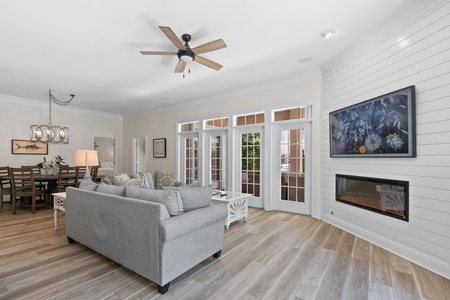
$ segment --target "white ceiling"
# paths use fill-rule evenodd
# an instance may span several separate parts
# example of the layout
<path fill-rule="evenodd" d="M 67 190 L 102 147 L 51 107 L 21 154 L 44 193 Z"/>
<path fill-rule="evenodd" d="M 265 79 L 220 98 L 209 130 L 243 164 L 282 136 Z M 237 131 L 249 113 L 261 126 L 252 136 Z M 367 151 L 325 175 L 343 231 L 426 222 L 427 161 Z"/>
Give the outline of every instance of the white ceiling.
<path fill-rule="evenodd" d="M 405 10 L 420 2 L 420 0 L 206 0 L 175 1 L 159 0 L 1 0 L 0 5 L 0 94 L 47 102 L 49 88 L 59 100 L 68 100 L 71 93 L 77 94 L 70 106 L 131 116 L 157 109 L 194 101 L 205 101 L 221 95 L 240 92 L 264 85 L 280 84 L 319 74 L 322 64 L 349 46 L 354 45 L 366 35 L 393 22 Z M 159 29 L 159 25 L 169 26 L 179 36 L 186 32 L 192 35 L 191 48 L 221 37 L 229 47 L 201 55 L 225 66 L 219 72 L 194 62 L 190 67 L 191 73 L 184 75 L 173 73 L 178 59 L 174 56 L 142 56 L 139 50 L 177 51 L 175 47 Z M 336 34 L 328 40 L 321 39 L 318 34 L 327 29 L 334 29 Z"/>

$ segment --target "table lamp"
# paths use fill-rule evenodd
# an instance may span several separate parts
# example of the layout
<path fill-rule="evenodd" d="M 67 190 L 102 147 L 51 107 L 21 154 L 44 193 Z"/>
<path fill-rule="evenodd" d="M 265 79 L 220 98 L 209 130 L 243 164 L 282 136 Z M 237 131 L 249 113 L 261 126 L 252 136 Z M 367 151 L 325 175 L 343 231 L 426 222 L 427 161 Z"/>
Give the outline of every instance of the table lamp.
<path fill-rule="evenodd" d="M 99 165 L 97 151 L 93 150 L 76 150 L 75 155 L 75 163 L 74 161 L 75 166 L 81 166 L 86 167 L 86 171 L 84 176 L 84 180 L 92 180 L 90 174 L 90 167 Z"/>

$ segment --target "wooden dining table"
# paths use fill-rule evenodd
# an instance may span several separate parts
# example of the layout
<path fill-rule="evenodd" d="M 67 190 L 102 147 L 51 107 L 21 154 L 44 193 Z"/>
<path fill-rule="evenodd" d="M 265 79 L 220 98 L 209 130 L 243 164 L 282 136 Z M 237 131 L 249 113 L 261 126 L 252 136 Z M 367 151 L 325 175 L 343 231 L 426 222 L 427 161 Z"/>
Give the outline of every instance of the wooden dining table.
<path fill-rule="evenodd" d="M 47 183 L 47 189 L 57 189 L 58 187 L 59 174 L 54 175 L 46 174 L 34 174 L 34 178 L 35 182 L 43 183 Z M 66 177 L 67 176 L 62 175 L 63 178 L 68 178 L 71 176 L 70 175 Z"/>

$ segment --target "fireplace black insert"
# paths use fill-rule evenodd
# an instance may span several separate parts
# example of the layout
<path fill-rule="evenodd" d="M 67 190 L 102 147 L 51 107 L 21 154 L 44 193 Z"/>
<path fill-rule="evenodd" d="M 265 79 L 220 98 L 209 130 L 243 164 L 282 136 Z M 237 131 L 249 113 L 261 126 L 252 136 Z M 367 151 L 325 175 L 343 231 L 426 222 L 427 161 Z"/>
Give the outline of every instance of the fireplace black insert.
<path fill-rule="evenodd" d="M 377 178 L 364 177 L 340 174 L 336 174 L 336 201 L 348 204 L 399 219 L 408 221 L 409 216 L 408 212 L 409 194 L 409 182 L 396 180 Z"/>

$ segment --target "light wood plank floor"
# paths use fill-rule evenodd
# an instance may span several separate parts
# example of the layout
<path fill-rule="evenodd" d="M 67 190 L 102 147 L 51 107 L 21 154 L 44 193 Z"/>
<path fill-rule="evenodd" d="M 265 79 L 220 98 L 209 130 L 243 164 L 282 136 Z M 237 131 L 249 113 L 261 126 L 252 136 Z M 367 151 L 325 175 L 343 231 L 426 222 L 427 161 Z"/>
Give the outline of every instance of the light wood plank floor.
<path fill-rule="evenodd" d="M 293 299 L 450 299 L 450 281 L 353 235 L 318 220 L 305 216 L 280 212 L 269 212 L 251 208 L 248 222 L 234 222 L 226 232 L 225 245 L 220 259 L 208 259 L 173 282 L 168 293 L 162 297 L 157 291 L 155 284 L 79 244 L 68 244 L 65 235 L 65 216 L 60 212 L 59 227 L 55 232 L 53 225 L 53 210 L 42 210 L 33 215 L 29 212 L 21 211 L 14 217 L 5 209 L 0 216 L 0 299 Z"/>

